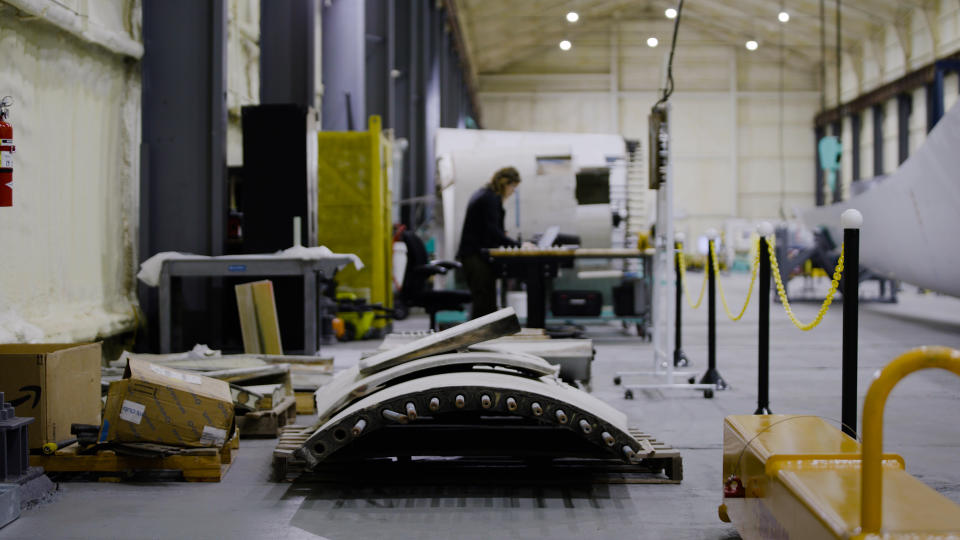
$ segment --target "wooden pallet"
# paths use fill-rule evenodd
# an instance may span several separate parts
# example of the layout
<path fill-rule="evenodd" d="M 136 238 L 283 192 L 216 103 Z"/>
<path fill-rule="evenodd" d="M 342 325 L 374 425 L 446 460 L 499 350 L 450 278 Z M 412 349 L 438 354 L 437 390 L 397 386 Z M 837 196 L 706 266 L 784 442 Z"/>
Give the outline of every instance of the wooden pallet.
<path fill-rule="evenodd" d="M 288 396 L 281 401 L 273 410 L 252 412 L 236 417 L 237 426 L 242 437 L 266 437 L 275 438 L 279 436 L 281 428 L 296 421 L 297 411 L 295 396 Z"/>
<path fill-rule="evenodd" d="M 119 455 L 111 450 L 104 450 L 91 455 L 79 454 L 77 444 L 60 450 L 51 456 L 30 455 L 30 466 L 42 466 L 50 476 L 59 480 L 82 479 L 96 479 L 100 481 L 141 480 L 183 480 L 193 482 L 220 482 L 235 459 L 239 443 L 239 432 L 235 431 L 233 437 L 220 448 L 185 448 L 172 455 L 150 458 Z"/>
<path fill-rule="evenodd" d="M 316 414 L 316 408 L 314 396 L 314 391 L 309 391 L 295 390 L 296 410 L 297 414 Z"/>
<path fill-rule="evenodd" d="M 351 483 L 362 482 L 400 484 L 446 484 L 467 482 L 473 484 L 567 484 L 578 483 L 601 484 L 680 484 L 683 476 L 682 459 L 679 451 L 643 432 L 631 428 L 630 433 L 642 444 L 642 453 L 648 456 L 633 465 L 618 460 L 568 458 L 552 460 L 546 463 L 505 458 L 473 458 L 408 460 L 375 459 L 364 462 L 363 467 L 354 467 L 341 463 L 320 466 L 309 472 L 305 470 L 305 463 L 293 454 L 313 434 L 308 426 L 289 425 L 282 429 L 273 455 L 272 472 L 274 481 L 300 481 L 326 483 Z"/>

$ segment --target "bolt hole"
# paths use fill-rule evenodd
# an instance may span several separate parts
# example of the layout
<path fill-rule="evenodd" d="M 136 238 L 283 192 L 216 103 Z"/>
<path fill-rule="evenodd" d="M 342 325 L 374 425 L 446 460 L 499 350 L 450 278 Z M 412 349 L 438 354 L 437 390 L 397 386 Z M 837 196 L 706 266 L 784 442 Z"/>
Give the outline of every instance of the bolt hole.
<path fill-rule="evenodd" d="M 322 454 L 325 453 L 325 445 L 322 443 L 318 443 L 314 445 L 314 453 L 318 454 Z"/>
<path fill-rule="evenodd" d="M 333 434 L 335 438 L 339 441 L 340 441 L 344 440 L 347 436 L 347 434 L 345 430 L 341 428 L 339 428 L 335 430 Z"/>

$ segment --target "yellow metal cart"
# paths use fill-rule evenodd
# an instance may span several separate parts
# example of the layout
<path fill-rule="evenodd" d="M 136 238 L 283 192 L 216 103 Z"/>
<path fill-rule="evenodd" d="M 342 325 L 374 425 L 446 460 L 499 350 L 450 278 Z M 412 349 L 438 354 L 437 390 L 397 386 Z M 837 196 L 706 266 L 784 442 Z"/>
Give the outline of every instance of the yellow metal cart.
<path fill-rule="evenodd" d="M 905 471 L 903 459 L 898 455 L 882 454 L 884 406 L 890 391 L 905 376 L 920 369 L 941 368 L 960 375 L 960 351 L 941 347 L 923 347 L 901 355 L 880 372 L 868 391 L 864 404 L 862 445 L 816 416 L 790 415 L 754 415 L 730 416 L 725 419 L 723 453 L 724 501 L 719 510 L 722 521 L 733 522 L 744 539 L 798 538 L 809 539 L 830 538 L 960 538 L 960 507 Z"/>
<path fill-rule="evenodd" d="M 393 304 L 391 280 L 391 240 L 392 236 L 391 199 L 389 177 L 392 141 L 381 129 L 380 116 L 370 116 L 367 132 L 318 132 L 318 242 L 336 252 L 356 253 L 365 264 L 362 270 L 346 267 L 336 276 L 341 290 L 352 293 L 370 303 L 390 308 Z M 378 317 L 372 323 L 373 329 L 382 333 L 390 320 Z"/>

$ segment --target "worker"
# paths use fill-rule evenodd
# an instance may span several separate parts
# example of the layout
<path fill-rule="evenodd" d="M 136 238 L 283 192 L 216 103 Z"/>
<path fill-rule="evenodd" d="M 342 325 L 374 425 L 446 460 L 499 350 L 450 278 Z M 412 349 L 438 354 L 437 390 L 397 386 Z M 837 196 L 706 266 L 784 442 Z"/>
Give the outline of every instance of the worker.
<path fill-rule="evenodd" d="M 505 211 L 502 204 L 514 193 L 521 180 L 519 173 L 514 167 L 505 167 L 495 172 L 490 182 L 475 192 L 468 203 L 457 258 L 461 263 L 472 298 L 471 318 L 476 318 L 497 310 L 496 287 L 496 275 L 489 259 L 482 250 L 501 247 L 515 247 L 521 245 L 506 235 L 504 227 Z"/>

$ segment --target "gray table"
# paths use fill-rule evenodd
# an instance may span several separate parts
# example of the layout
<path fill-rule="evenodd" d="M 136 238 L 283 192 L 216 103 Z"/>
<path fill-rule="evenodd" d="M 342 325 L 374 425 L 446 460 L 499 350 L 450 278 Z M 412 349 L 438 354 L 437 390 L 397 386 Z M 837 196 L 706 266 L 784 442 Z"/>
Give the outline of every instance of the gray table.
<path fill-rule="evenodd" d="M 159 285 L 159 315 L 160 353 L 171 353 L 172 330 L 171 315 L 172 310 L 171 291 L 171 282 L 174 277 L 241 277 L 245 276 L 258 277 L 286 276 L 303 275 L 304 291 L 304 335 L 303 354 L 312 355 L 319 351 L 318 313 L 317 302 L 319 279 L 332 278 L 337 269 L 350 262 L 349 256 L 335 256 L 316 259 L 288 258 L 270 255 L 258 256 L 247 255 L 198 258 L 168 259 L 164 261 L 161 269 Z"/>

